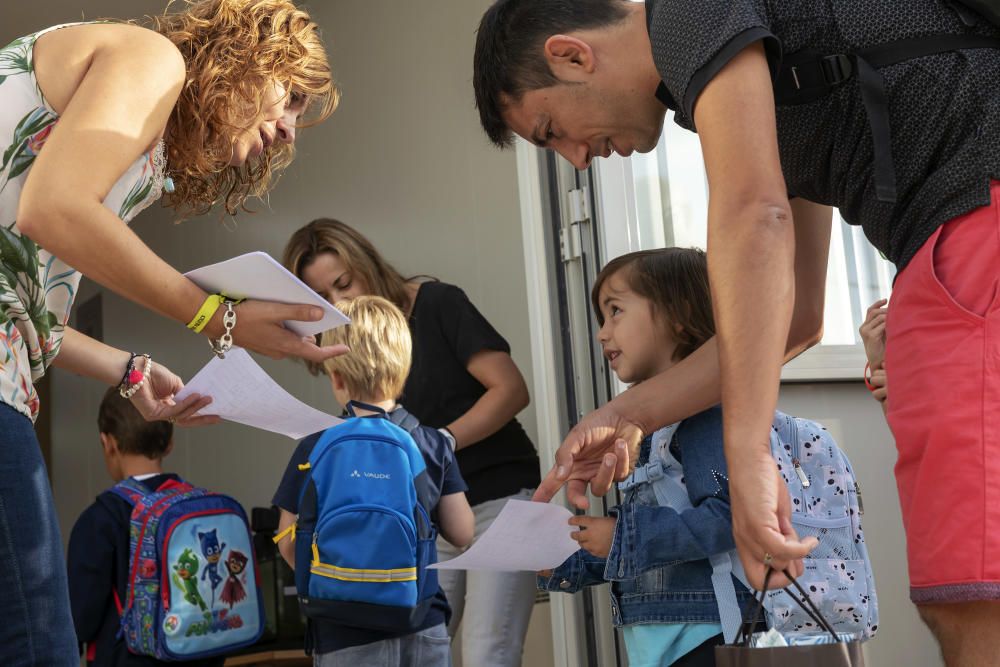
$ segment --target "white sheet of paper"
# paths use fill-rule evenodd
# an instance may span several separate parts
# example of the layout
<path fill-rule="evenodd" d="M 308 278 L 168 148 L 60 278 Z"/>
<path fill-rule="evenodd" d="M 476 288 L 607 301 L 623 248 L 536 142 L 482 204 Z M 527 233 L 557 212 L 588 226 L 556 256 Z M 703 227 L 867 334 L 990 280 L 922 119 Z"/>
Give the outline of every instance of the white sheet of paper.
<path fill-rule="evenodd" d="M 431 565 L 432 569 L 490 570 L 497 571 L 538 571 L 557 567 L 579 549 L 579 544 L 570 538 L 570 533 L 577 529 L 566 522 L 574 515 L 567 509 L 559 505 L 518 500 L 509 500 L 491 525 L 468 550 L 453 559 Z"/>
<path fill-rule="evenodd" d="M 213 397 L 213 402 L 199 413 L 217 415 L 225 419 L 299 439 L 340 423 L 341 419 L 312 408 L 292 396 L 274 381 L 251 357 L 244 349 L 235 347 L 226 353 L 225 359 L 214 357 L 195 375 L 174 398 L 179 401 L 194 393 Z"/>
<path fill-rule="evenodd" d="M 286 321 L 284 326 L 302 336 L 316 335 L 349 322 L 348 318 L 265 252 L 257 251 L 187 272 L 186 276 L 201 288 L 211 293 L 221 293 L 234 298 L 246 298 L 290 304 L 304 304 L 320 306 L 324 311 L 324 317 L 316 322 Z"/>

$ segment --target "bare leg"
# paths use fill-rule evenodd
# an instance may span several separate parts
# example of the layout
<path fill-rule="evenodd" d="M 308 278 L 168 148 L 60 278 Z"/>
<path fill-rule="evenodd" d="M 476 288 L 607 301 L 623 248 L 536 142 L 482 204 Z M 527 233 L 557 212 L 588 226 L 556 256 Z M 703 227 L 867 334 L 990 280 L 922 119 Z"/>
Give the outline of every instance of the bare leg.
<path fill-rule="evenodd" d="M 997 664 L 1000 653 L 1000 601 L 978 602 L 918 605 L 920 616 L 931 630 L 940 645 L 947 667 L 991 667 Z"/>

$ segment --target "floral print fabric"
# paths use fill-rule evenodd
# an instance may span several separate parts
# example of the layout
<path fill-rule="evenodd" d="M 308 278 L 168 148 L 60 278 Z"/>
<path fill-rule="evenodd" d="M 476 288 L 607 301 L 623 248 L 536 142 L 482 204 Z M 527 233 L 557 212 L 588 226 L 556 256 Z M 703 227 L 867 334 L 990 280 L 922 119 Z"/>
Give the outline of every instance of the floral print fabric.
<path fill-rule="evenodd" d="M 35 40 L 50 29 L 19 38 L 0 50 L 0 400 L 34 420 L 40 407 L 34 385 L 58 353 L 81 274 L 19 232 L 16 219 L 20 194 L 34 161 L 59 118 L 43 97 L 35 79 L 32 57 Z M 160 196 L 163 176 L 163 142 L 137 159 L 113 187 L 103 202 L 126 223 Z"/>

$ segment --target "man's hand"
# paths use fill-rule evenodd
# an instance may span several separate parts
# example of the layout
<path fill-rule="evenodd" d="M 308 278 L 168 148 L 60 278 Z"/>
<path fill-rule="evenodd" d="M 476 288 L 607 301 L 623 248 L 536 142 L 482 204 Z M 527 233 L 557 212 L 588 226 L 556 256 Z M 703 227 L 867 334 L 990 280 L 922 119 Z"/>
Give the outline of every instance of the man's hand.
<path fill-rule="evenodd" d="M 588 484 L 595 495 L 601 496 L 609 491 L 613 482 L 622 480 L 629 474 L 638 454 L 638 448 L 643 436 L 641 428 L 620 415 L 613 401 L 589 414 L 571 430 L 555 455 L 556 463 L 542 481 L 532 499 L 536 501 L 548 502 L 563 485 L 567 484 L 567 498 L 576 508 L 585 509 L 590 505 L 586 493 Z"/>
<path fill-rule="evenodd" d="M 781 365 L 787 360 L 793 319 L 797 312 L 805 324 L 822 322 L 823 277 L 829 245 L 829 222 L 817 227 L 817 234 L 800 236 L 795 216 L 829 220 L 829 211 L 821 206 L 791 206 L 779 155 L 776 116 L 771 74 L 763 44 L 758 40 L 731 58 L 706 86 L 694 104 L 693 117 L 702 146 L 710 194 L 708 213 L 708 261 L 720 362 L 725 448 L 729 474 L 734 536 L 747 575 L 752 585 L 762 587 L 766 566 L 789 570 L 794 577 L 802 570 L 799 561 L 816 543 L 812 538 L 800 542 L 791 526 L 790 500 L 766 442 L 777 399 Z M 799 352 L 809 346 L 819 326 L 805 326 Z M 785 586 L 784 577 L 772 578 L 771 585 Z"/>
<path fill-rule="evenodd" d="M 740 454 L 740 460 L 730 462 L 730 490 L 734 536 L 743 566 L 751 585 L 758 589 L 762 587 L 768 564 L 775 571 L 768 584 L 771 589 L 789 585 L 789 581 L 780 573 L 787 568 L 797 578 L 803 571 L 801 560 L 819 543 L 813 536 L 800 541 L 791 524 L 791 505 L 786 486 L 769 451 L 764 448 L 748 448 Z"/>
<path fill-rule="evenodd" d="M 594 556 L 600 558 L 607 558 L 611 548 L 616 526 L 616 518 L 611 517 L 574 516 L 569 519 L 568 523 L 573 526 L 579 526 L 580 530 L 570 533 L 571 538 L 578 542 L 583 549 Z"/>

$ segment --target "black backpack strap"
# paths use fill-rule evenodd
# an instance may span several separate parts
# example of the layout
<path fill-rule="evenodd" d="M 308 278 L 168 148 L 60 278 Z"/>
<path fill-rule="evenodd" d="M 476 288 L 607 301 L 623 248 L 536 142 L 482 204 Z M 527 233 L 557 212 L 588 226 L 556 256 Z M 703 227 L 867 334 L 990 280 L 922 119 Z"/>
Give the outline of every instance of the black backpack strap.
<path fill-rule="evenodd" d="M 865 58 L 857 57 L 856 62 L 862 99 L 868 118 L 873 140 L 873 174 L 877 201 L 895 203 L 897 199 L 896 176 L 891 151 L 891 131 L 888 113 L 888 101 L 882 76 Z"/>
<path fill-rule="evenodd" d="M 874 161 L 874 176 L 878 201 L 893 203 L 897 200 L 895 172 L 891 154 L 891 131 L 888 114 L 888 102 L 883 79 L 877 69 L 909 60 L 951 51 L 984 48 L 1000 49 L 1000 38 L 980 35 L 943 34 L 895 41 L 871 47 L 852 53 L 826 55 L 804 51 L 791 54 L 783 61 L 774 85 L 776 104 L 789 106 L 811 102 L 824 96 L 852 78 L 857 77 L 873 137 Z"/>

